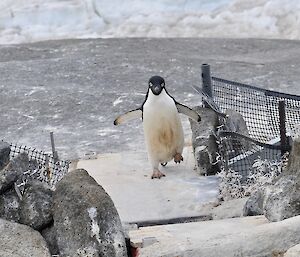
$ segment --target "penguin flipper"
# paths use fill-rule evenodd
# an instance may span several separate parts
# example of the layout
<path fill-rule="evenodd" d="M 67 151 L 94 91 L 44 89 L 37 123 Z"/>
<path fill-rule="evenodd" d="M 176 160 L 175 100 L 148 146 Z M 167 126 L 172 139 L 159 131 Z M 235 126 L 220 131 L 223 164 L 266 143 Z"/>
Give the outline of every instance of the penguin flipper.
<path fill-rule="evenodd" d="M 128 112 L 126 112 L 126 113 L 119 116 L 114 120 L 114 125 L 118 125 L 124 123 L 133 119 L 140 118 L 142 118 L 142 111 L 139 107 L 138 109 L 132 110 Z"/>
<path fill-rule="evenodd" d="M 178 112 L 183 114 L 196 121 L 199 122 L 201 121 L 201 117 L 200 116 L 197 112 L 186 106 L 179 103 L 176 103 L 176 105 Z"/>

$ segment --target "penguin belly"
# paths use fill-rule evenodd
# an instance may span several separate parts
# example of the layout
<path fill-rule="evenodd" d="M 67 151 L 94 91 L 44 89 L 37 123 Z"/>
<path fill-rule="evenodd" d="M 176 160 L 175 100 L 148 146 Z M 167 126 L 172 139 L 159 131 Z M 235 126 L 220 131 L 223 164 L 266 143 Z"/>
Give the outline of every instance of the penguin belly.
<path fill-rule="evenodd" d="M 144 106 L 143 119 L 143 123 L 145 139 L 147 148 L 148 154 L 149 159 L 153 167 L 157 167 L 159 163 L 167 162 L 174 158 L 175 154 L 178 153 L 182 154 L 183 147 L 184 143 L 184 136 L 181 121 L 176 107 L 174 102 L 168 101 L 165 103 L 161 103 L 151 107 L 146 105 Z"/>

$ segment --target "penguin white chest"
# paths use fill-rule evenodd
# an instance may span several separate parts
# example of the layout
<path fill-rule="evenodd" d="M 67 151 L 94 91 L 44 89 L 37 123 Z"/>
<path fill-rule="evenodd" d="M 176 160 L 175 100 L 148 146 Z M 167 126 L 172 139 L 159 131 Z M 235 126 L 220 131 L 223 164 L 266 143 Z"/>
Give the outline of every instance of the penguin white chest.
<path fill-rule="evenodd" d="M 181 122 L 174 100 L 170 97 L 163 91 L 159 96 L 155 96 L 151 93 L 149 96 L 143 107 L 143 124 L 145 137 L 149 158 L 151 162 L 160 162 L 158 163 L 166 162 L 172 159 L 176 153 L 182 153 L 184 141 L 183 131 Z"/>

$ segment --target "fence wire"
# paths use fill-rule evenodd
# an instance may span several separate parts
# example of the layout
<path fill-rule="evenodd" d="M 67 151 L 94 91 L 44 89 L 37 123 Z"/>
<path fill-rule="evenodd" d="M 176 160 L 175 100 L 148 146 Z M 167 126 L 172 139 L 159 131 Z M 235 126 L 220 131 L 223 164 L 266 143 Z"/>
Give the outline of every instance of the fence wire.
<path fill-rule="evenodd" d="M 64 161 L 60 160 L 56 161 L 55 160 L 52 155 L 27 146 L 10 143 L 10 159 L 16 158 L 19 154 L 24 153 L 28 155 L 29 163 L 29 169 L 23 171 L 23 176 L 17 181 L 16 185 L 21 193 L 22 193 L 27 182 L 31 180 L 38 180 L 47 184 L 52 188 L 54 188 L 56 183 L 62 179 L 64 175 L 68 172 L 69 166 L 69 161 Z"/>
<path fill-rule="evenodd" d="M 279 160 L 282 155 L 283 148 L 280 144 L 280 137 L 279 101 L 285 100 L 286 124 L 287 134 L 293 134 L 297 129 L 297 124 L 300 124 L 300 96 L 281 93 L 259 88 L 252 86 L 222 79 L 220 78 L 212 77 L 212 84 L 213 100 L 218 106 L 221 112 L 226 112 L 227 109 L 233 110 L 241 114 L 245 120 L 249 135 L 249 137 L 232 131 L 223 131 L 227 129 L 221 128 L 218 134 L 219 145 L 219 149 L 221 157 L 221 164 L 226 170 L 231 169 L 238 171 L 243 177 L 244 182 L 253 168 L 253 162 L 259 158 L 265 160 Z M 225 123 L 225 119 L 221 117 L 221 123 Z"/>

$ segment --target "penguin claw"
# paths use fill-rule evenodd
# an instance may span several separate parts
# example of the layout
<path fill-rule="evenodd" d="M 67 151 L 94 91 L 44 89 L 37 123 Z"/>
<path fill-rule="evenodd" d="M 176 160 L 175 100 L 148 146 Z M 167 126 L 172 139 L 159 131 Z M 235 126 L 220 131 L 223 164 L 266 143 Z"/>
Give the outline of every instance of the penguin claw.
<path fill-rule="evenodd" d="M 164 167 L 166 166 L 168 162 L 165 162 L 160 164 Z"/>
<path fill-rule="evenodd" d="M 158 170 L 154 170 L 156 171 L 153 171 L 153 173 L 151 177 L 151 179 L 157 178 L 160 179 L 161 177 L 165 177 L 165 174 L 164 174 Z"/>
<path fill-rule="evenodd" d="M 183 158 L 181 154 L 179 153 L 177 153 L 174 157 L 174 161 L 175 163 L 179 163 L 184 160 L 183 159 Z"/>

